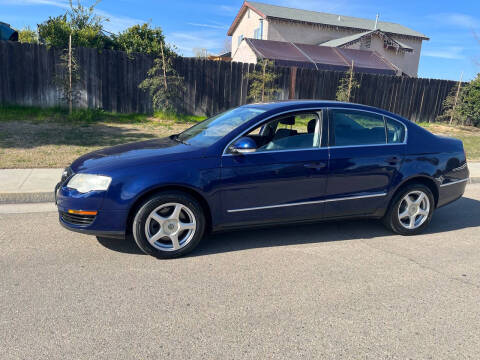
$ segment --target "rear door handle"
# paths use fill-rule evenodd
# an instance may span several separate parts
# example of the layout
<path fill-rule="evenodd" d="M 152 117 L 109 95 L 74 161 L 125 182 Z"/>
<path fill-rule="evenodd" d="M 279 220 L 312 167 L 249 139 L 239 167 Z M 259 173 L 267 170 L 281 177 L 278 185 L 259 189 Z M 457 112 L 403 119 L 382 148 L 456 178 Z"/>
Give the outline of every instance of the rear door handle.
<path fill-rule="evenodd" d="M 326 167 L 326 163 L 324 162 L 317 162 L 313 163 L 309 163 L 304 165 L 304 167 L 311 169 L 318 170 L 320 170 Z"/>
<path fill-rule="evenodd" d="M 394 156 L 389 158 L 385 161 L 389 164 L 392 165 L 398 164 L 400 161 L 401 160 L 400 157 Z"/>

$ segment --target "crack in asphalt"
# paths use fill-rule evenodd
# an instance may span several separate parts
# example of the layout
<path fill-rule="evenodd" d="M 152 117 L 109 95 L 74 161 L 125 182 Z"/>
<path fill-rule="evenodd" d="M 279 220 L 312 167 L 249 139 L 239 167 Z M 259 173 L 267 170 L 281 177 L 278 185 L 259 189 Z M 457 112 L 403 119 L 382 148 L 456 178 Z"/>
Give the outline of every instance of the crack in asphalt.
<path fill-rule="evenodd" d="M 460 278 L 454 277 L 448 274 L 442 272 L 434 268 L 427 265 L 423 264 L 411 257 L 397 253 L 396 252 L 387 250 L 373 246 L 367 243 L 363 240 L 360 240 L 360 243 L 372 249 L 389 254 L 395 256 L 405 259 L 411 262 L 424 269 L 429 270 L 446 277 L 451 280 L 475 287 L 475 288 L 480 289 L 480 285 L 471 282 Z"/>

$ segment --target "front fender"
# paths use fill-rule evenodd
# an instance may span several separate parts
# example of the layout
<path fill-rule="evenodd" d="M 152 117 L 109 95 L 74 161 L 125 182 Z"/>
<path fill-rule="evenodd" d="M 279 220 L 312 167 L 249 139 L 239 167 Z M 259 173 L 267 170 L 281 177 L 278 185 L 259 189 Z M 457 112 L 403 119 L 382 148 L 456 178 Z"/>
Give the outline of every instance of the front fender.
<path fill-rule="evenodd" d="M 212 194 L 216 184 L 220 181 L 220 166 L 218 158 L 205 158 L 200 161 L 174 161 L 166 163 L 147 164 L 128 169 L 122 169 L 119 174 L 112 174 L 112 183 L 105 197 L 103 205 L 103 209 L 129 209 L 132 204 L 142 196 L 150 191 L 160 187 L 171 186 L 183 186 L 196 191 L 206 198 L 209 198 Z"/>

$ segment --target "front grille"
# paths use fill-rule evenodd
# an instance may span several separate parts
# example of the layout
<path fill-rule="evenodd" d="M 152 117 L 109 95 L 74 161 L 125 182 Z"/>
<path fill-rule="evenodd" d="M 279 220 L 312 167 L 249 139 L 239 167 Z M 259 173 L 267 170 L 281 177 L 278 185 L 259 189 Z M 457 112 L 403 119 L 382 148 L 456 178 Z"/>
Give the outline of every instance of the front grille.
<path fill-rule="evenodd" d="M 96 215 L 85 215 L 73 214 L 64 212 L 60 212 L 61 217 L 64 222 L 74 225 L 83 226 L 87 226 L 94 222 L 95 216 Z"/>

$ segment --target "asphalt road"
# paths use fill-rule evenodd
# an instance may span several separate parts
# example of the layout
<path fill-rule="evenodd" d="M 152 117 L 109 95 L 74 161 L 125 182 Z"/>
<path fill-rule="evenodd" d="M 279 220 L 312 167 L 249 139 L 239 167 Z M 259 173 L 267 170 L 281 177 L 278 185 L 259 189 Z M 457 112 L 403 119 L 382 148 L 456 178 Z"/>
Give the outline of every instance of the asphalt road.
<path fill-rule="evenodd" d="M 428 233 L 413 237 L 394 236 L 375 221 L 352 221 L 219 234 L 208 239 L 189 257 L 164 261 L 140 254 L 131 241 L 103 240 L 69 232 L 60 227 L 50 205 L 0 206 L 0 359 L 291 359 L 295 358 L 346 359 L 479 359 L 480 348 L 480 185 L 469 185 L 464 198 L 436 212 Z"/>

